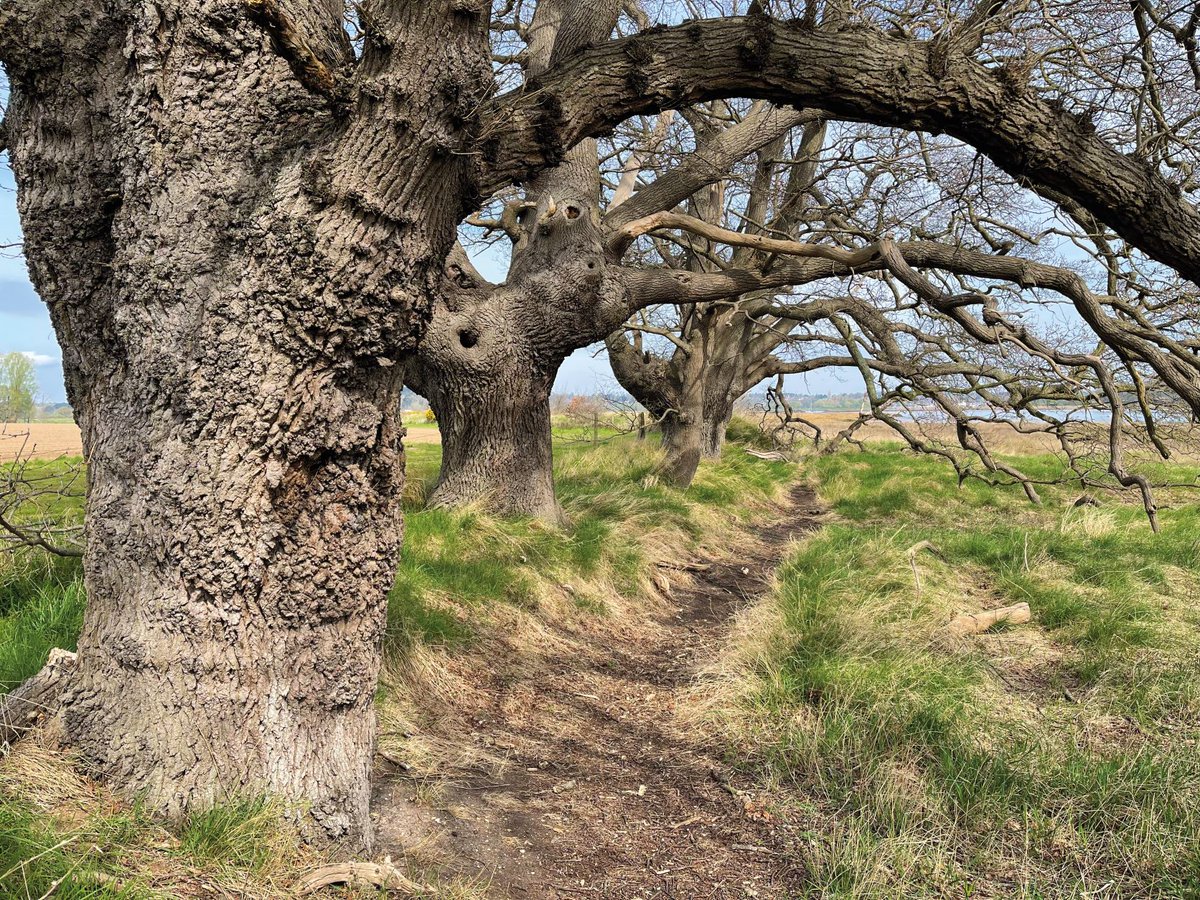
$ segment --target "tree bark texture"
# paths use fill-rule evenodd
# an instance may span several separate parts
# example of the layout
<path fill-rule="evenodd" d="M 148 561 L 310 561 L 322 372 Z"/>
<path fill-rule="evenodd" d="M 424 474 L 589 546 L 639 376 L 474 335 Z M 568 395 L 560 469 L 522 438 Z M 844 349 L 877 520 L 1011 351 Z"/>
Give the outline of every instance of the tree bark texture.
<path fill-rule="evenodd" d="M 701 460 L 719 458 L 736 402 L 755 384 L 750 379 L 758 361 L 750 357 L 751 343 L 745 333 L 753 327 L 749 319 L 727 306 L 712 307 L 704 304 L 683 314 L 684 326 L 681 342 L 686 341 L 686 349 L 678 346 L 670 357 L 662 357 L 631 343 L 622 333 L 612 335 L 607 342 L 611 365 L 619 383 L 661 423 L 665 457 L 659 471 L 671 484 L 686 488 L 693 480 Z"/>
<path fill-rule="evenodd" d="M 335 103 L 300 84 L 297 61 L 282 59 L 302 27 L 311 67 L 330 74 L 351 59 L 338 2 L 293 2 L 276 34 L 267 34 L 242 4 L 209 0 L 85 3 L 25 1 L 7 5 L 0 47 L 13 84 L 7 126 L 32 279 L 50 308 L 89 465 L 87 584 L 89 599 L 74 678 L 63 699 L 65 730 L 90 763 L 123 791 L 172 818 L 245 794 L 269 793 L 294 804 L 313 836 L 358 848 L 369 844 L 368 797 L 374 734 L 373 705 L 386 603 L 402 533 L 403 456 L 399 423 L 400 357 L 417 343 L 470 186 L 467 157 L 450 152 L 470 128 L 462 110 L 478 103 L 490 79 L 482 25 L 445 2 L 394 5 L 360 62 L 356 88 Z"/>
<path fill-rule="evenodd" d="M 600 182 L 596 142 L 588 137 L 566 151 L 556 166 L 539 173 L 529 184 L 513 230 L 514 245 L 506 284 L 487 285 L 458 249 L 450 261 L 446 286 L 434 309 L 428 335 L 408 365 L 408 383 L 430 402 L 441 429 L 443 452 L 439 479 L 429 501 L 436 506 L 458 507 L 477 503 L 502 516 L 531 516 L 558 523 L 563 517 L 555 495 L 549 398 L 558 369 L 572 351 L 602 339 L 620 320 L 627 297 L 623 284 L 608 269 L 599 231 Z M 614 0 L 582 4 L 569 0 L 540 0 L 529 29 L 528 77 L 535 78 L 579 47 L 609 38 L 621 5 Z"/>

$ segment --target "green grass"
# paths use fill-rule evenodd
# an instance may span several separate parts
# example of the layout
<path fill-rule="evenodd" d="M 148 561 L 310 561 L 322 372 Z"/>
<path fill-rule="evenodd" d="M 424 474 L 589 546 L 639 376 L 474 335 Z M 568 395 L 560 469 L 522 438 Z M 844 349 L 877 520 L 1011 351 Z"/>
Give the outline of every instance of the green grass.
<path fill-rule="evenodd" d="M 784 563 L 773 598 L 775 625 L 754 630 L 746 685 L 717 710 L 733 763 L 764 779 L 795 826 L 812 897 L 1200 897 L 1200 609 L 1200 514 L 1186 490 L 1163 492 L 1160 535 L 1151 533 L 1142 509 L 1122 496 L 1101 493 L 1101 508 L 1073 508 L 1078 486 L 1043 487 L 1044 506 L 1030 506 L 1018 489 L 957 482 L 944 463 L 884 446 L 809 460 L 805 469 L 834 515 Z M 568 527 L 421 507 L 436 477 L 440 447 L 410 447 L 405 546 L 389 601 L 386 653 L 395 662 L 422 645 L 450 654 L 468 653 L 513 611 L 540 616 L 603 616 L 644 590 L 656 552 L 726 544 L 731 531 L 796 474 L 793 466 L 756 460 L 732 447 L 722 460 L 706 464 L 686 493 L 657 483 L 653 446 L 622 438 L 593 447 L 565 431 L 556 452 L 556 479 Z M 143 897 L 140 886 L 87 880 L 94 867 L 120 866 L 122 849 L 146 840 L 135 812 L 113 817 L 98 812 L 73 829 L 57 824 L 0 779 L 0 872 L 48 850 L 19 871 L 18 897 L 37 897 L 65 873 L 55 897 Z M 11 685 L 37 670 L 51 646 L 73 646 L 84 601 L 78 565 L 24 554 L 0 573 L 0 681 Z M 271 865 L 278 809 L 260 800 L 233 803 L 191 818 L 180 827 L 172 857 L 205 872 L 232 869 L 260 878 Z M 953 614 L 1028 601 L 1034 622 L 965 641 L 947 638 L 943 626 Z M 1052 457 L 1026 457 L 1017 464 L 1036 478 L 1058 474 Z M 1159 467 L 1158 477 L 1192 481 L 1195 469 Z M 923 540 L 936 552 L 907 553 Z"/>
<path fill-rule="evenodd" d="M 1079 489 L 1046 488 L 1043 507 L 1031 507 L 1015 488 L 998 490 L 969 481 L 960 488 L 945 465 L 894 448 L 813 459 L 806 469 L 838 519 L 803 544 L 778 574 L 778 624 L 754 673 L 758 686 L 741 698 L 735 753 L 745 766 L 794 787 L 811 835 L 806 855 L 814 897 L 1116 897 L 1200 897 L 1200 691 L 1197 556 L 1200 522 L 1186 494 L 1170 497 L 1159 536 L 1152 533 L 1140 507 L 1109 496 L 1099 510 L 1070 506 Z M 963 641 L 949 638 L 941 628 L 953 614 L 1028 601 L 1034 623 Z M 1021 459 L 1025 471 L 1050 470 L 1053 459 Z M 906 552 L 920 541 L 931 541 L 937 554 Z"/>
<path fill-rule="evenodd" d="M 0 898 L 18 900 L 51 896 L 73 900 L 139 900 L 153 895 L 135 882 L 119 883 L 116 877 L 104 880 L 104 875 L 117 876 L 112 861 L 105 856 L 110 849 L 129 843 L 138 826 L 128 814 L 95 817 L 84 829 L 64 830 L 56 828 L 30 804 L 18 798 L 0 795 Z"/>
<path fill-rule="evenodd" d="M 395 585 L 389 597 L 389 624 L 386 647 L 395 654 L 416 642 L 449 647 L 469 645 L 487 625 L 487 609 L 497 603 L 535 610 L 549 585 L 567 584 L 575 589 L 575 602 L 584 612 L 604 612 L 604 594 L 630 597 L 642 589 L 648 565 L 643 547 L 651 530 L 696 542 L 706 534 L 707 516 L 717 509 L 732 519 L 747 516 L 791 476 L 791 465 L 758 461 L 735 450 L 702 469 L 694 485 L 685 493 L 656 483 L 652 476 L 657 459 L 652 444 L 624 438 L 594 447 L 569 443 L 556 446 L 556 487 L 569 524 L 562 531 L 535 520 L 501 520 L 479 512 L 422 508 L 419 498 L 428 495 L 436 478 L 441 448 L 431 445 L 415 445 L 407 452 L 412 501 L 406 511 L 405 543 Z"/>
<path fill-rule="evenodd" d="M 7 615 L 0 616 L 0 691 L 9 690 L 37 672 L 45 663 L 50 650 L 57 647 L 73 651 L 82 622 L 85 594 L 81 578 L 77 574 L 69 580 L 61 579 L 59 572 L 52 572 L 39 581 L 27 574 L 20 577 L 27 591 L 22 601 L 10 604 Z"/>
<path fill-rule="evenodd" d="M 51 648 L 74 649 L 86 597 L 82 585 L 82 566 L 78 559 L 55 557 L 33 549 L 0 552 L 0 693 L 40 670 Z M 24 474 L 39 496 L 16 510 L 12 517 L 17 522 L 36 520 L 65 524 L 82 523 L 83 479 L 78 460 L 61 459 L 52 461 L 33 461 L 26 463 Z"/>
<path fill-rule="evenodd" d="M 284 823 L 284 812 L 278 803 L 265 796 L 232 801 L 192 815 L 179 829 L 179 850 L 197 864 L 218 867 L 230 867 L 258 874 L 282 858 L 288 848 L 284 845 L 297 843 L 296 832 Z"/>

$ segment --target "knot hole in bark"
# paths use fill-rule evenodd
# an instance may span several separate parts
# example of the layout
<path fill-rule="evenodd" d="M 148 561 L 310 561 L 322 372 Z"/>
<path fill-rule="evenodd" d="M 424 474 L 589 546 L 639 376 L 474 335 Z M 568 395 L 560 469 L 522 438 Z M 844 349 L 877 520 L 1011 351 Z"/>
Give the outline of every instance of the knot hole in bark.
<path fill-rule="evenodd" d="M 458 335 L 459 341 L 462 347 L 466 349 L 470 349 L 476 346 L 479 340 L 479 335 L 477 331 L 471 328 L 464 328 L 459 330 Z"/>

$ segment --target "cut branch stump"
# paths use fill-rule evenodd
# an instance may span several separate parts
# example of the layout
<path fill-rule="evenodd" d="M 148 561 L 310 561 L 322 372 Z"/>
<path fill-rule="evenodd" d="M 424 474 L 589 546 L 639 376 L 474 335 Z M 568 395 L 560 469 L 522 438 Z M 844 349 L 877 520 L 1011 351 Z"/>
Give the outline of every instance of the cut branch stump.
<path fill-rule="evenodd" d="M 1023 602 L 1011 606 L 969 614 L 960 615 L 953 618 L 947 626 L 947 630 L 954 635 L 962 637 L 980 634 L 1000 623 L 1023 624 L 1030 622 L 1031 614 L 1029 604 Z"/>

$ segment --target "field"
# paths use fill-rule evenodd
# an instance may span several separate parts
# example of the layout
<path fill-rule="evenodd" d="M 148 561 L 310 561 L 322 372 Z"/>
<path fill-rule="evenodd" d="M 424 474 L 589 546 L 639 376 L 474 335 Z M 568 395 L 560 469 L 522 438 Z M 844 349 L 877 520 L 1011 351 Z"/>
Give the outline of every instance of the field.
<path fill-rule="evenodd" d="M 885 443 L 791 464 L 756 460 L 735 445 L 684 494 L 655 482 L 653 447 L 620 437 L 590 447 L 584 434 L 563 433 L 555 471 L 571 525 L 566 530 L 421 507 L 440 458 L 436 444 L 412 447 L 405 551 L 390 599 L 386 676 L 380 694 L 380 841 L 415 879 L 450 896 L 554 895 L 561 859 L 574 858 L 595 896 L 621 896 L 635 878 L 642 896 L 694 896 L 697 873 L 753 897 L 1200 897 L 1200 608 L 1200 513 L 1188 488 L 1162 494 L 1161 534 L 1151 533 L 1140 505 L 1118 492 L 1097 492 L 1097 505 L 1074 506 L 1079 487 L 1047 487 L 1034 507 L 1016 489 L 957 482 L 945 465 Z M 300 847 L 269 798 L 246 798 L 168 830 L 113 799 L 45 741 L 31 737 L 0 764 L 0 897 L 288 896 L 298 874 L 321 860 Z M 11 686 L 39 668 L 51 646 L 73 646 L 84 601 L 77 564 L 28 555 L 10 562 L 0 579 L 0 681 Z M 1028 601 L 1033 621 L 966 638 L 946 633 L 952 615 Z M 619 837 L 631 814 L 662 852 L 647 865 L 622 868 L 640 850 Z M 1049 475 L 1057 462 L 1036 454 L 1017 460 L 1026 472 Z M 1200 470 L 1173 465 L 1171 480 L 1194 483 Z M 555 833 L 556 816 L 572 823 L 572 840 Z"/>
<path fill-rule="evenodd" d="M 62 456 L 78 456 L 83 452 L 79 427 L 72 423 L 36 423 L 0 423 L 0 464 L 11 462 L 18 458 L 52 459 Z"/>
<path fill-rule="evenodd" d="M 36 422 L 32 423 L 0 423 L 0 464 L 9 463 L 18 458 L 50 460 L 65 456 L 78 456 L 82 454 L 82 440 L 79 428 L 74 423 L 64 422 L 49 423 Z M 430 426 L 420 422 L 408 423 L 407 445 L 440 443 L 440 436 L 435 426 Z"/>

